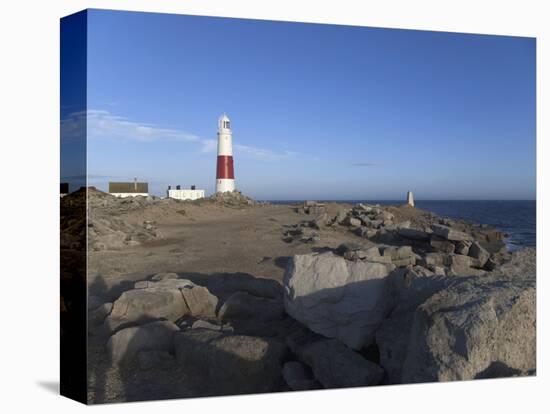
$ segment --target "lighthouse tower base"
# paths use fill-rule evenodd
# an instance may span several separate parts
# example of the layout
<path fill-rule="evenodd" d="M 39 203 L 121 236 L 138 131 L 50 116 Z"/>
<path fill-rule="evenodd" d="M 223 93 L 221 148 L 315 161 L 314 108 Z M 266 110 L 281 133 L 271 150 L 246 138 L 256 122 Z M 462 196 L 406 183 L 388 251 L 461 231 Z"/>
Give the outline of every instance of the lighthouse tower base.
<path fill-rule="evenodd" d="M 233 179 L 222 179 L 218 178 L 216 181 L 216 192 L 220 193 L 227 192 L 231 192 L 235 190 L 235 180 Z"/>

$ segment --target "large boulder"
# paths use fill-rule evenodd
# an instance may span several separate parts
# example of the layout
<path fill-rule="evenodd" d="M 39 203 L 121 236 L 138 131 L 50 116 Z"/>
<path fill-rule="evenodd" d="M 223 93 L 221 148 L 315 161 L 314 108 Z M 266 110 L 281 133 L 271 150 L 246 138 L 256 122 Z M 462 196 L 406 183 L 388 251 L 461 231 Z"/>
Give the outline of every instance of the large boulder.
<path fill-rule="evenodd" d="M 454 285 L 434 295 L 419 307 L 415 312 L 401 378 L 403 383 L 458 380 L 531 374 L 536 368 L 536 324 L 535 287 L 534 280 L 498 280 L 487 282 L 480 278 L 474 278 Z"/>
<path fill-rule="evenodd" d="M 156 368 L 159 369 L 168 369 L 175 364 L 175 359 L 172 354 L 166 351 L 158 351 L 142 351 L 137 354 L 137 358 L 139 366 L 142 370 L 148 370 Z"/>
<path fill-rule="evenodd" d="M 434 234 L 443 238 L 450 241 L 468 241 L 472 240 L 472 236 L 468 234 L 445 225 L 434 224 L 431 227 Z"/>
<path fill-rule="evenodd" d="M 325 388 L 334 388 L 378 385 L 382 380 L 384 372 L 380 366 L 364 358 L 338 340 L 325 338 L 303 329 L 295 332 L 287 338 L 287 343 L 292 351 L 304 363 L 310 367 L 316 380 L 320 382 Z"/>
<path fill-rule="evenodd" d="M 445 253 L 439 252 L 430 252 L 425 255 L 420 262 L 420 264 L 426 267 L 435 266 L 445 266 L 449 264 L 449 255 Z"/>
<path fill-rule="evenodd" d="M 153 320 L 160 319 L 166 319 L 171 321 L 175 321 L 185 315 L 189 314 L 189 309 L 182 297 L 181 292 L 177 289 L 135 289 L 124 292 L 114 303 L 111 313 L 105 320 L 105 325 L 108 331 L 112 332 L 122 327 Z"/>
<path fill-rule="evenodd" d="M 383 369 L 374 363 L 367 360 L 352 350 L 336 339 L 329 340 L 321 340 L 309 345 L 302 349 L 301 356 L 306 363 L 311 366 L 313 372 L 316 379 L 327 388 L 365 386 L 378 385 L 381 381 L 384 373 Z"/>
<path fill-rule="evenodd" d="M 208 292 L 206 288 L 194 284 L 188 280 L 178 279 L 165 279 L 156 282 L 146 281 L 136 283 L 136 288 L 125 292 L 114 302 L 111 313 L 105 320 L 106 328 L 111 332 L 121 327 L 152 320 L 163 319 L 174 321 L 186 315 L 201 317 L 214 318 L 217 304 L 217 298 Z"/>
<path fill-rule="evenodd" d="M 88 312 L 88 321 L 89 325 L 98 325 L 102 324 L 111 311 L 113 307 L 113 303 L 107 302 Z"/>
<path fill-rule="evenodd" d="M 455 244 L 445 239 L 441 238 L 437 236 L 433 236 L 430 240 L 430 244 L 432 248 L 436 251 L 442 252 L 444 253 L 451 254 L 455 252 Z"/>
<path fill-rule="evenodd" d="M 489 252 L 485 249 L 477 242 L 473 242 L 469 249 L 468 255 L 478 260 L 479 262 L 479 266 L 481 267 L 485 266 L 486 262 L 489 260 L 490 256 Z"/>
<path fill-rule="evenodd" d="M 362 223 L 361 222 L 359 219 L 353 217 L 349 217 L 347 221 L 347 224 L 353 227 L 360 227 Z"/>
<path fill-rule="evenodd" d="M 391 256 L 382 256 L 378 247 L 374 246 L 369 248 L 365 248 L 364 250 L 360 250 L 346 251 L 343 255 L 345 259 L 350 260 L 362 260 L 370 262 L 383 263 L 388 264 L 392 264 L 392 260 Z"/>
<path fill-rule="evenodd" d="M 289 361 L 284 364 L 282 371 L 283 378 L 291 390 L 299 391 L 316 389 L 321 388 L 320 384 L 314 379 L 309 369 L 303 364 L 297 361 Z"/>
<path fill-rule="evenodd" d="M 464 255 L 468 255 L 468 253 L 472 243 L 471 241 L 461 241 L 456 244 L 455 251 L 456 254 Z"/>
<path fill-rule="evenodd" d="M 359 349 L 372 340 L 372 335 L 387 314 L 392 305 L 387 287 L 387 277 L 394 266 L 379 263 L 356 261 L 349 261 L 330 252 L 320 254 L 296 255 L 289 261 L 284 278 L 285 297 L 284 301 L 286 312 L 315 332 L 331 338 L 337 338 L 354 349 Z"/>
<path fill-rule="evenodd" d="M 510 261 L 488 275 L 457 278 L 453 276 L 436 276 L 417 268 L 392 273 L 391 278 L 396 306 L 375 334 L 379 350 L 380 364 L 386 372 L 386 383 L 395 384 L 400 383 L 518 375 L 532 372 L 535 367 L 535 314 L 534 291 L 536 268 L 535 249 L 526 249 L 514 253 Z"/>
<path fill-rule="evenodd" d="M 173 337 L 175 332 L 180 330 L 174 323 L 167 321 L 156 321 L 142 325 L 123 329 L 111 336 L 107 344 L 108 355 L 113 363 L 120 364 L 130 361 L 138 355 L 138 353 L 146 351 L 156 351 L 173 352 Z"/>
<path fill-rule="evenodd" d="M 382 251 L 382 256 L 385 257 L 391 258 L 391 263 L 398 267 L 402 267 L 416 264 L 416 259 L 415 255 L 412 250 L 411 246 L 402 246 L 398 247 L 392 246 L 386 246 L 381 249 Z"/>
<path fill-rule="evenodd" d="M 422 230 L 412 228 L 404 227 L 398 227 L 396 231 L 398 235 L 406 239 L 420 241 L 428 241 L 430 238 L 430 233 L 427 232 Z"/>
<path fill-rule="evenodd" d="M 472 257 L 461 255 L 456 254 L 448 255 L 449 274 L 459 276 L 476 276 L 484 274 L 483 270 L 478 269 L 480 266 L 480 261 Z"/>
<path fill-rule="evenodd" d="M 407 354 L 411 326 L 413 321 L 416 308 L 435 293 L 454 283 L 456 278 L 430 274 L 429 270 L 417 266 L 411 269 L 402 269 L 391 276 L 396 305 L 389 316 L 382 324 L 375 334 L 375 340 L 379 350 L 380 364 L 386 372 L 385 382 L 392 384 L 400 384 L 403 364 Z"/>
<path fill-rule="evenodd" d="M 215 318 L 218 301 L 217 297 L 211 294 L 206 287 L 194 285 L 195 286 L 188 287 L 181 289 L 181 293 L 189 309 L 192 316 L 196 317 Z"/>
<path fill-rule="evenodd" d="M 181 332 L 175 335 L 175 353 L 178 362 L 193 380 L 199 395 L 220 395 L 265 392 L 278 390 L 282 382 L 281 369 L 287 345 L 279 341 L 273 339 L 239 335 L 229 335 L 219 332 L 203 329 L 194 329 L 189 331 Z"/>

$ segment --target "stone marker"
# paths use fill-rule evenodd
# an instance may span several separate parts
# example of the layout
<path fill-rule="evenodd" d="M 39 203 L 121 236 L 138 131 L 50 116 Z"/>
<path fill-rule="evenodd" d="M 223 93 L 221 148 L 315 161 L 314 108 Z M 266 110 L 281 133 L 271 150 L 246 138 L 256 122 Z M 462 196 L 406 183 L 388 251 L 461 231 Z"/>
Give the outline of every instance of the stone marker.
<path fill-rule="evenodd" d="M 407 194 L 407 204 L 411 206 L 412 207 L 414 207 L 415 204 L 414 203 L 413 193 L 410 191 L 408 191 Z"/>

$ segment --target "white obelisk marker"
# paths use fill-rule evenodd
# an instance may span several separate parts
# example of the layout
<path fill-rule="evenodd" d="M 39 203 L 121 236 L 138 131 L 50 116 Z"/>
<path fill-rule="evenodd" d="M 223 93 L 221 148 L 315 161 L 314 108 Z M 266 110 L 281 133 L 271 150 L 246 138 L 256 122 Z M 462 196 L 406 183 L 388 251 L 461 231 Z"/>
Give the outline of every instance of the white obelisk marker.
<path fill-rule="evenodd" d="M 407 194 L 407 204 L 413 207 L 414 207 L 414 199 L 412 191 L 408 191 Z"/>

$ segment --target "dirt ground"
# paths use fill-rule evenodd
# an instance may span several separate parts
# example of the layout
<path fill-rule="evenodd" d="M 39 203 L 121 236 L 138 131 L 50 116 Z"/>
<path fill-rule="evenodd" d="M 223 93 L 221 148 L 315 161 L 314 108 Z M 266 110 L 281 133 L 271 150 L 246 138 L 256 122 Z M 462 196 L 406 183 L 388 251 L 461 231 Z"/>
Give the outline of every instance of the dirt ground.
<path fill-rule="evenodd" d="M 179 208 L 168 206 L 153 206 L 147 209 L 129 212 L 123 218 L 130 223 L 141 223 L 145 220 L 154 220 L 161 238 L 156 240 L 118 250 L 90 252 L 88 278 L 89 294 L 101 297 L 105 300 L 113 300 L 124 290 L 130 287 L 133 282 L 159 272 L 194 273 L 206 276 L 218 273 L 245 273 L 256 277 L 272 279 L 282 282 L 288 256 L 337 247 L 342 242 L 355 239 L 359 242 L 368 242 L 350 233 L 346 228 L 337 226 L 320 230 L 320 241 L 313 244 L 296 241 L 289 243 L 282 240 L 286 225 L 295 224 L 303 220 L 311 220 L 315 216 L 295 211 L 297 206 L 281 205 L 268 205 L 236 209 L 215 205 L 198 206 L 194 205 L 185 205 Z M 347 205 L 330 204 L 326 208 L 331 215 Z"/>
<path fill-rule="evenodd" d="M 298 205 L 259 205 L 239 207 L 230 207 L 211 202 L 199 203 L 151 203 L 145 208 L 129 209 L 116 217 L 131 225 L 142 226 L 145 221 L 152 221 L 158 238 L 137 245 L 125 246 L 118 250 L 90 250 L 88 258 L 88 296 L 97 296 L 107 303 L 117 299 L 123 291 L 133 288 L 134 282 L 146 279 L 154 274 L 162 272 L 174 272 L 199 284 L 210 287 L 210 282 L 224 284 L 225 276 L 232 278 L 264 278 L 282 282 L 288 258 L 293 255 L 322 251 L 335 248 L 342 243 L 352 241 L 366 246 L 373 244 L 368 240 L 355 235 L 345 226 L 324 227 L 316 231 L 320 237 L 315 243 L 305 243 L 298 239 L 289 243 L 283 240 L 283 234 L 290 226 L 306 220 L 313 220 L 317 214 L 307 214 Z M 121 367 L 111 365 L 108 360 L 105 346 L 108 336 L 93 331 L 88 338 L 89 402 L 96 403 L 184 397 L 204 395 L 204 390 L 196 389 L 196 381 L 186 377 L 185 369 L 175 366 L 161 366 L 149 371 L 143 371 L 134 363 Z M 422 213 L 418 210 L 402 206 L 391 210 L 398 220 L 405 220 Z M 334 217 L 340 210 L 349 209 L 352 205 L 329 203 L 324 207 L 328 217 Z M 105 210 L 102 214 L 111 214 Z"/>
<path fill-rule="evenodd" d="M 340 226 L 319 230 L 320 241 L 313 244 L 296 241 L 289 243 L 282 240 L 285 226 L 313 219 L 315 215 L 306 214 L 295 206 L 283 205 L 267 205 L 239 208 L 231 208 L 214 204 L 200 205 L 186 204 L 164 205 L 156 204 L 147 208 L 134 210 L 122 215 L 122 219 L 133 224 L 140 224 L 147 220 L 154 221 L 160 237 L 156 240 L 118 250 L 90 251 L 88 266 L 88 294 L 99 297 L 105 301 L 115 301 L 123 291 L 133 288 L 134 282 L 160 272 L 175 272 L 196 281 L 204 278 L 204 284 L 224 273 L 246 277 L 267 278 L 282 282 L 287 260 L 291 255 L 337 247 L 342 242 L 355 240 L 360 243 L 370 243 L 349 232 L 347 228 Z M 134 364 L 121 368 L 109 364 L 105 350 L 106 336 L 91 334 L 88 341 L 89 401 L 95 403 L 170 398 L 202 395 L 199 390 L 194 389 L 194 381 L 187 378 L 183 369 L 175 367 L 159 367 L 151 371 L 142 371 Z M 326 206 L 329 215 L 336 215 L 339 209 L 350 208 L 346 205 L 332 204 Z"/>

